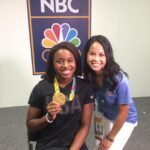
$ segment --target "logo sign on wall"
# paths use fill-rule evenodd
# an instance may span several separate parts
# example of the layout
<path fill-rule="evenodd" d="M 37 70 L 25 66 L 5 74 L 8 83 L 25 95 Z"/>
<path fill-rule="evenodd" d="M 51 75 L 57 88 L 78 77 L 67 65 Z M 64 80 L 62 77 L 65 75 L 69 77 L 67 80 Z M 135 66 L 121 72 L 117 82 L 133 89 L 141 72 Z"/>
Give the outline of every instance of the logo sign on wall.
<path fill-rule="evenodd" d="M 48 58 L 48 54 L 51 48 L 55 45 L 63 41 L 67 41 L 72 43 L 77 47 L 78 47 L 82 55 L 84 48 L 84 46 L 91 33 L 91 0 L 27 0 L 28 10 L 29 26 L 30 30 L 30 34 L 31 48 L 32 58 L 33 74 L 43 74 L 45 73 L 47 58 Z"/>

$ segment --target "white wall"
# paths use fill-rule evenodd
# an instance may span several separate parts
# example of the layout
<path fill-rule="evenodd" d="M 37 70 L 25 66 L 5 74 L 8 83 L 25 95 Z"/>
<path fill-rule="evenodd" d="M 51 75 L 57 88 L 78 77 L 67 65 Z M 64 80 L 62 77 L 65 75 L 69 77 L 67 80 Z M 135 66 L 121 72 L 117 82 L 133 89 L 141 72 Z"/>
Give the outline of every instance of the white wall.
<path fill-rule="evenodd" d="M 1 20 L 0 27 L 0 107 L 14 106 L 27 105 L 28 98 L 30 94 L 32 88 L 35 83 L 40 79 L 39 76 L 33 76 L 32 73 L 31 57 L 30 48 L 29 33 L 28 26 L 27 9 L 26 0 L 18 0 L 8 1 L 0 0 L 0 12 L 1 10 L 0 16 Z"/>
<path fill-rule="evenodd" d="M 109 38 L 113 46 L 117 62 L 127 71 L 130 77 L 131 92 L 133 97 L 139 97 L 150 96 L 149 86 L 150 84 L 150 80 L 149 78 L 150 74 L 148 69 L 150 65 L 150 61 L 148 61 L 148 56 L 150 56 L 150 37 L 150 17 L 148 16 L 150 13 L 150 9 L 148 8 L 150 5 L 150 0 L 128 0 L 124 1 L 116 0 L 92 0 L 92 35 L 97 34 L 103 34 Z M 33 87 L 40 79 L 40 76 L 32 76 L 31 54 L 29 36 L 27 8 L 26 0 L 18 0 L 8 1 L 0 0 L 0 19 L 1 17 L 0 26 L 0 107 L 18 106 L 27 105 L 28 98 Z"/>

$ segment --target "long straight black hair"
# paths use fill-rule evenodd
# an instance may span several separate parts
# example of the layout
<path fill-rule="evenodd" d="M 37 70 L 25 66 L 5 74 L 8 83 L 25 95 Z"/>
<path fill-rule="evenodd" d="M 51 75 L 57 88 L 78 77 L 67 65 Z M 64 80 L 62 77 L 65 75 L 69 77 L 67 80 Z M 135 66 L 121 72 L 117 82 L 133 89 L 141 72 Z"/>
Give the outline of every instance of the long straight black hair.
<path fill-rule="evenodd" d="M 95 35 L 97 36 L 92 36 L 87 42 L 85 46 L 84 53 L 84 76 L 88 81 L 93 82 L 94 80 L 94 73 L 87 63 L 87 55 L 91 45 L 96 42 L 100 43 L 103 47 L 105 53 L 106 59 L 106 64 L 103 71 L 104 71 L 104 83 L 106 87 L 110 90 L 113 90 L 116 86 L 117 84 L 116 75 L 120 75 L 122 79 L 122 74 L 120 74 L 120 71 L 123 71 L 126 75 L 128 74 L 124 72 L 117 63 L 114 58 L 113 51 L 112 47 L 109 41 L 105 36 L 101 35 Z"/>

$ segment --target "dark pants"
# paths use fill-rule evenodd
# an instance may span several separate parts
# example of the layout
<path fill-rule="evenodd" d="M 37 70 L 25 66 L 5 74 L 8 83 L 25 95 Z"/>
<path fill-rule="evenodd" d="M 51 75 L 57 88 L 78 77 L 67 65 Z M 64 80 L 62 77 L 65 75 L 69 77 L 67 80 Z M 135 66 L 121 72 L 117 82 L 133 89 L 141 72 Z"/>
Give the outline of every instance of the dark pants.
<path fill-rule="evenodd" d="M 69 148 L 67 147 L 53 147 L 44 149 L 45 150 L 69 150 Z M 81 148 L 80 150 L 88 150 L 87 146 L 84 144 Z"/>

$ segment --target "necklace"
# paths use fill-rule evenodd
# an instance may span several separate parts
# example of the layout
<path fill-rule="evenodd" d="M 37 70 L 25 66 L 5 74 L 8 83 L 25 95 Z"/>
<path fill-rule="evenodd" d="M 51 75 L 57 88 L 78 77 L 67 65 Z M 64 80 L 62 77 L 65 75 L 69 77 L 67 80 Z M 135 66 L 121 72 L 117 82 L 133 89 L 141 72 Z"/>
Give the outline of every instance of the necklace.
<path fill-rule="evenodd" d="M 72 101 L 74 99 L 76 86 L 76 79 L 77 78 L 73 77 L 73 81 L 71 89 L 69 96 L 66 96 L 66 102 Z M 55 94 L 53 95 L 60 93 L 64 95 L 64 94 L 60 92 L 59 86 L 56 76 L 54 79 L 54 86 Z"/>

